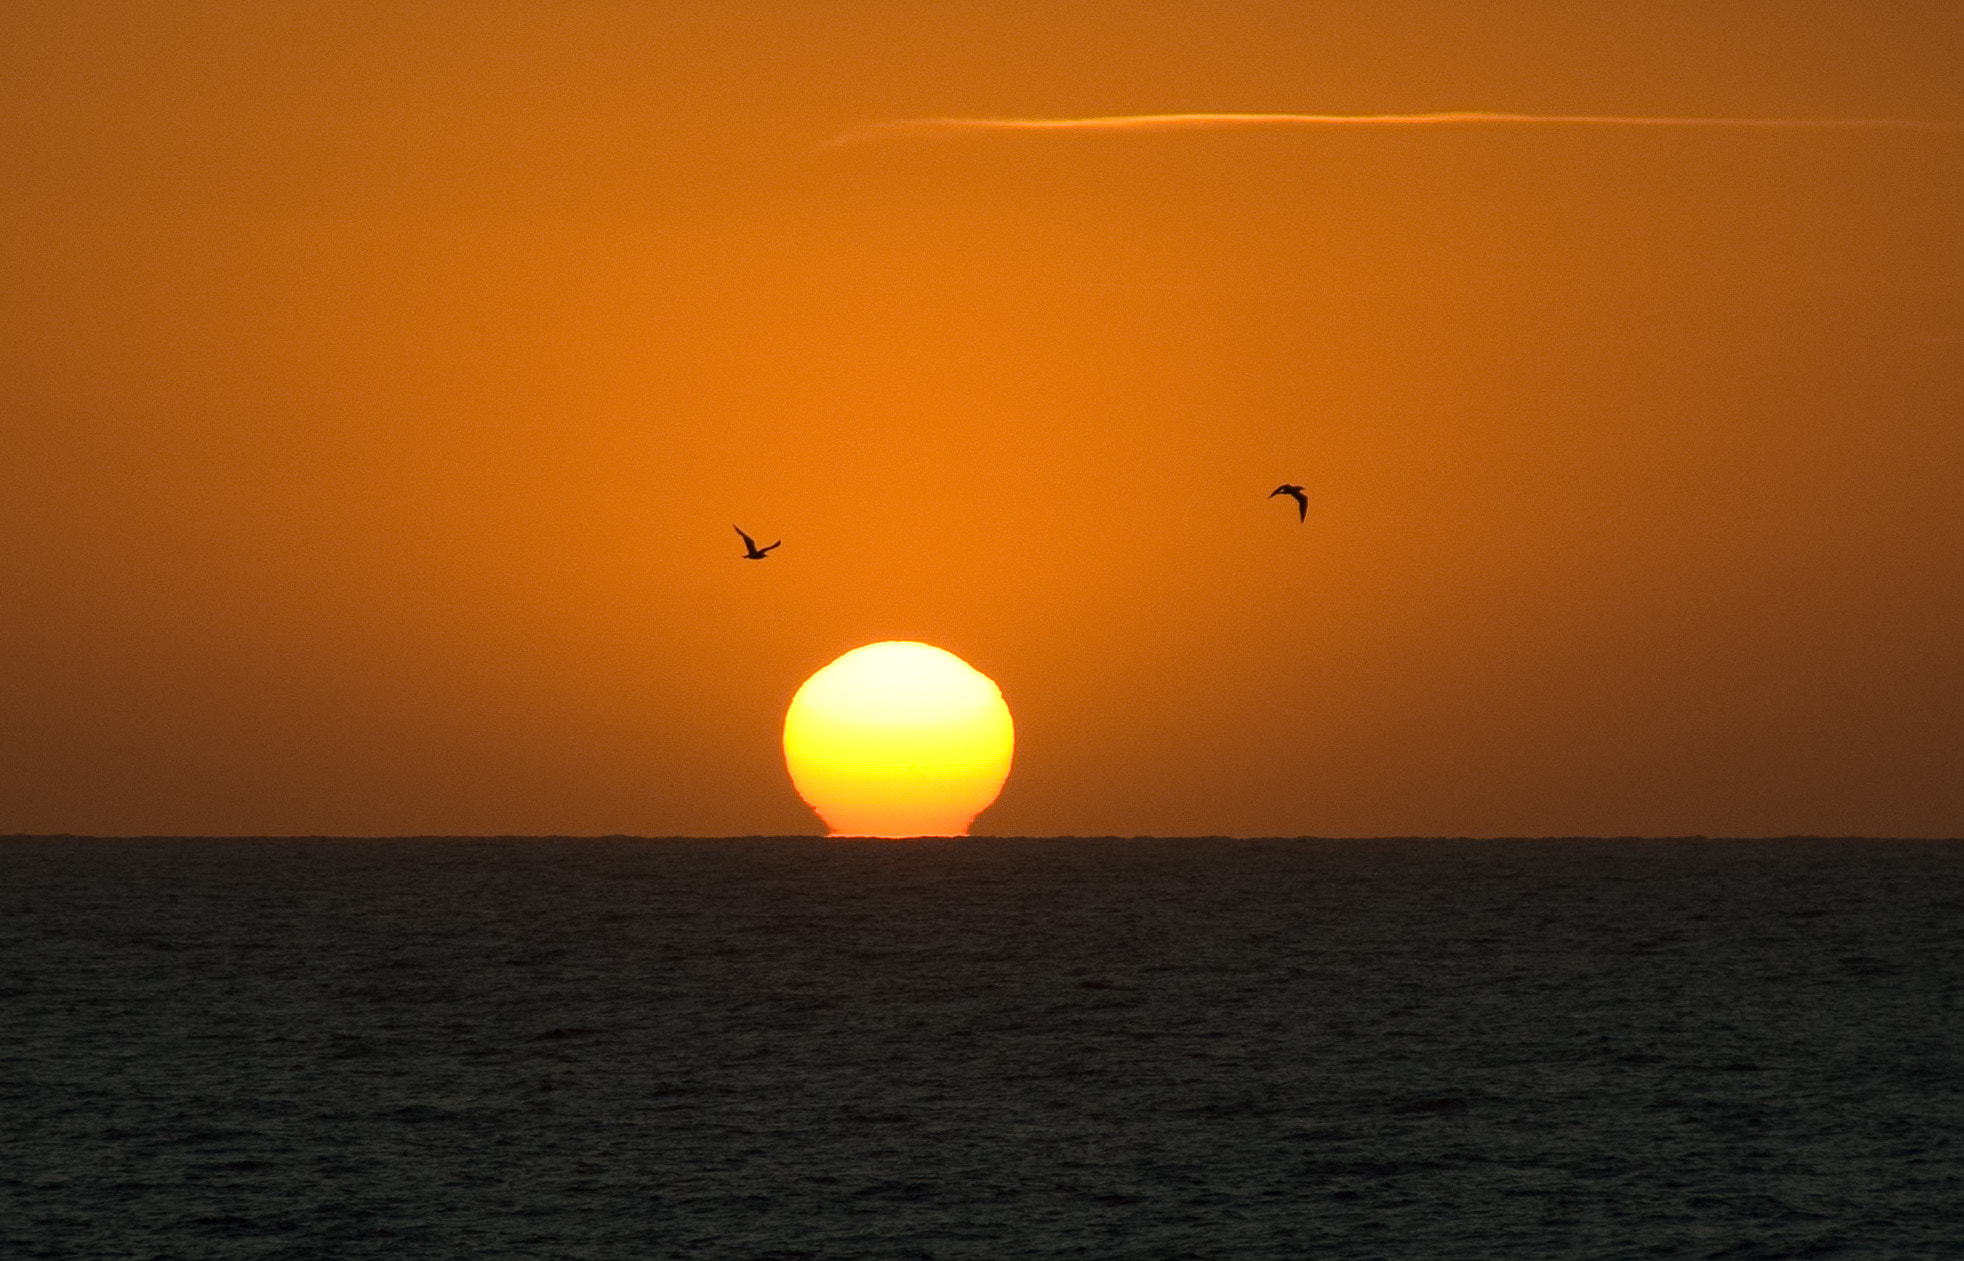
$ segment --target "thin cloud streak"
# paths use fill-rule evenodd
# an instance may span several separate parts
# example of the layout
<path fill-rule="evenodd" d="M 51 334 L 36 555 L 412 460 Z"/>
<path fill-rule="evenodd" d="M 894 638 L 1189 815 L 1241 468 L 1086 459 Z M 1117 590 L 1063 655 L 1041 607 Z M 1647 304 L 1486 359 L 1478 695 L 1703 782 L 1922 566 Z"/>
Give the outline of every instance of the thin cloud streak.
<path fill-rule="evenodd" d="M 985 118 L 945 117 L 882 121 L 851 129 L 823 143 L 822 148 L 833 148 L 885 138 L 987 132 L 1103 132 L 1301 128 L 1469 126 L 1524 125 L 1793 130 L 1842 130 L 1873 129 L 1948 132 L 1964 131 L 1964 122 L 1875 118 L 1768 118 L 1599 115 L 1558 115 L 1488 112 L 1436 112 L 1432 113 L 1347 115 L 1291 113 L 1173 113 L 1074 118 Z"/>

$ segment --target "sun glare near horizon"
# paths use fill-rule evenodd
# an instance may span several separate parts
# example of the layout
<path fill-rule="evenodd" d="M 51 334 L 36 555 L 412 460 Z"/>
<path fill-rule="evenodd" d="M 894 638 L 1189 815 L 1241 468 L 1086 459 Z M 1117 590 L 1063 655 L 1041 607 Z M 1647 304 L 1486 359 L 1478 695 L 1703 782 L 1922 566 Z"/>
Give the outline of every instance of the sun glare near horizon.
<path fill-rule="evenodd" d="M 1012 717 L 995 683 L 953 654 L 917 641 L 886 641 L 852 650 L 815 673 L 795 694 L 786 715 L 783 739 L 787 767 L 798 793 L 825 820 L 832 836 L 897 837 L 965 835 L 974 817 L 995 800 L 1010 770 L 1014 740 Z"/>

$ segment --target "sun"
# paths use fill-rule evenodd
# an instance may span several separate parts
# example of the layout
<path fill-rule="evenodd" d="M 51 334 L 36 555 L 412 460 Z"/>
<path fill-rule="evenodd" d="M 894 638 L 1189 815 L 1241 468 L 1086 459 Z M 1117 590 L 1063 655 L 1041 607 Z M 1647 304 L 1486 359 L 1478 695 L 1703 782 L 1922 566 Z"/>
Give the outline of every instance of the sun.
<path fill-rule="evenodd" d="M 1010 770 L 1014 739 L 1011 715 L 995 683 L 953 654 L 917 641 L 886 641 L 851 650 L 814 674 L 795 694 L 786 715 L 783 739 L 787 766 L 797 791 L 823 818 L 834 836 L 893 837 L 965 835 L 974 817 L 995 800 Z"/>

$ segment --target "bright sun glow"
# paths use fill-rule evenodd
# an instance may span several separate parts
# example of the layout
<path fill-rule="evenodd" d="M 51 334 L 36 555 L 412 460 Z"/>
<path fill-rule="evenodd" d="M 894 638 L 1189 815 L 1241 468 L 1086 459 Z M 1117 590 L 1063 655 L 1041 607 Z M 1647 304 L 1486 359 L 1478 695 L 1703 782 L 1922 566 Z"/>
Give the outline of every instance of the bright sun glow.
<path fill-rule="evenodd" d="M 798 792 L 824 819 L 835 836 L 889 837 L 964 835 L 974 816 L 994 801 L 1010 769 L 1014 725 L 996 684 L 951 653 L 918 642 L 888 641 L 852 650 L 817 672 L 798 691 L 787 712 L 783 739 L 787 765 Z"/>

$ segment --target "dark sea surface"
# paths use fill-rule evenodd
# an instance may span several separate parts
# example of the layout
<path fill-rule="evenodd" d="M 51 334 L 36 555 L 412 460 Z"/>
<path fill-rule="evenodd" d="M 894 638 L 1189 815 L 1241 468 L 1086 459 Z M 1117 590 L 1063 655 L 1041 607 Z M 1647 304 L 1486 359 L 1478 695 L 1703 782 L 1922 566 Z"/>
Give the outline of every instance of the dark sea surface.
<path fill-rule="evenodd" d="M 757 840 L 148 840 L 0 839 L 0 1255 L 9 1258 L 1229 1258 L 1964 1257 L 1964 843 L 1879 841 Z"/>

